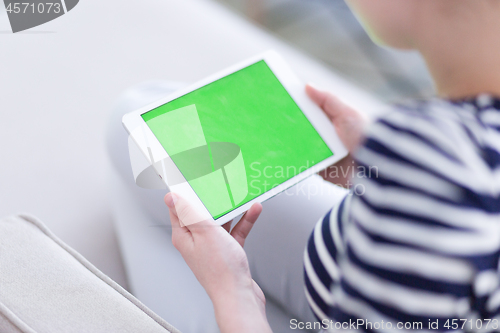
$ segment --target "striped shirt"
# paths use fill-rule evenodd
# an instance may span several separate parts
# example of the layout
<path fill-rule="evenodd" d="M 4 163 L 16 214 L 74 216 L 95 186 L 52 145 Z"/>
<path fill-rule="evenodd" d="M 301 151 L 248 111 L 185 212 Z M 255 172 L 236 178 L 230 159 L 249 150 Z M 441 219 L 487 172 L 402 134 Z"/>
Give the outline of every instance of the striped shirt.
<path fill-rule="evenodd" d="M 355 154 L 357 169 L 372 170 L 354 179 L 354 186 L 341 203 L 326 214 L 317 224 L 308 242 L 304 258 L 306 297 L 318 320 L 325 320 L 324 329 L 338 328 L 353 329 L 362 332 L 387 332 L 400 329 L 438 332 L 455 329 L 459 332 L 478 332 L 480 326 L 487 331 L 500 331 L 500 100 L 487 95 L 482 95 L 476 98 L 453 102 L 437 99 L 416 102 L 399 106 L 373 124 L 367 132 L 365 141 Z"/>

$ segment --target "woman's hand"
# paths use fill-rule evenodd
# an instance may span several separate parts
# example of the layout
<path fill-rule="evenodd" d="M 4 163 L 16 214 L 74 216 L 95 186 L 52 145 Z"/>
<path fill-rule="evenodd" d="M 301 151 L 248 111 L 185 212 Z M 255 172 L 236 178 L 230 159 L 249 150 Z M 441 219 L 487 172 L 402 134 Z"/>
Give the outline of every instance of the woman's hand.
<path fill-rule="evenodd" d="M 356 166 L 352 157 L 352 154 L 361 143 L 363 139 L 363 129 L 367 122 L 367 118 L 355 110 L 343 103 L 336 97 L 328 92 L 322 91 L 308 84 L 306 87 L 306 92 L 311 99 L 322 109 L 333 124 L 340 139 L 349 152 L 347 156 L 338 162 L 319 173 L 324 179 L 334 184 L 345 187 L 351 186 L 350 180 L 350 176 Z"/>
<path fill-rule="evenodd" d="M 217 322 L 222 333 L 229 332 L 271 332 L 265 313 L 265 300 L 263 292 L 253 280 L 250 273 L 248 261 L 243 248 L 245 240 L 262 210 L 262 206 L 258 203 L 254 204 L 243 216 L 230 232 L 231 222 L 226 223 L 222 228 L 209 220 L 187 225 L 180 220 L 178 216 L 189 216 L 189 204 L 181 197 L 172 193 L 165 195 L 165 202 L 169 208 L 170 218 L 172 226 L 172 239 L 173 243 L 208 294 L 214 305 Z M 176 207 L 183 210 L 178 213 Z"/>

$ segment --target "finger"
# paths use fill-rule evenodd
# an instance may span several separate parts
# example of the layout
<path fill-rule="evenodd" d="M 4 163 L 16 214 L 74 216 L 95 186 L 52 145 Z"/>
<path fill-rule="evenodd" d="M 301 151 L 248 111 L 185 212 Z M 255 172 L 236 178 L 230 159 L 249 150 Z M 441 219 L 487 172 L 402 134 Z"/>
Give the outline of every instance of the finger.
<path fill-rule="evenodd" d="M 203 222 L 207 220 L 212 220 L 211 216 L 204 206 L 197 206 L 177 193 L 170 195 L 169 197 L 168 195 L 164 198 L 168 199 L 167 205 L 173 208 L 181 226 L 185 226 L 191 229 L 191 225 L 197 224 Z M 171 199 L 175 197 L 175 201 Z"/>
<path fill-rule="evenodd" d="M 179 222 L 179 226 L 184 226 L 190 233 L 194 240 L 196 234 L 205 231 L 209 227 L 213 227 L 215 226 L 218 231 L 220 226 L 214 222 L 208 213 L 195 207 L 187 200 L 177 193 L 173 194 L 169 196 L 168 193 L 165 197 L 167 205 L 173 211 Z"/>
<path fill-rule="evenodd" d="M 230 221 L 222 225 L 223 228 L 229 233 L 231 229 L 231 227 L 233 220 Z"/>
<path fill-rule="evenodd" d="M 345 108 L 344 104 L 335 96 L 327 92 L 320 90 L 316 88 L 310 84 L 306 84 L 306 92 L 311 99 L 325 112 L 328 117 L 332 119 L 340 114 Z"/>
<path fill-rule="evenodd" d="M 322 107 L 327 97 L 326 92 L 323 91 L 317 88 L 313 85 L 309 83 L 308 82 L 305 89 L 307 94 L 318 106 Z"/>
<path fill-rule="evenodd" d="M 164 200 L 165 203 L 169 209 L 169 212 L 174 215 L 177 219 L 177 224 L 178 222 L 178 216 L 175 208 L 175 204 L 178 199 L 177 195 L 174 194 L 170 192 L 165 195 Z"/>
<path fill-rule="evenodd" d="M 260 215 L 262 211 L 262 205 L 259 203 L 254 203 L 251 207 L 243 216 L 240 220 L 235 226 L 231 232 L 231 234 L 236 241 L 243 247 L 246 239 L 256 221 Z"/>
<path fill-rule="evenodd" d="M 187 244 L 187 242 L 192 241 L 192 237 L 189 229 L 182 225 L 178 217 L 177 212 L 175 208 L 175 203 L 177 199 L 176 194 L 168 193 L 164 198 L 164 200 L 169 209 L 169 212 L 172 229 L 172 241 L 174 245 L 178 250 L 182 252 L 183 245 Z"/>

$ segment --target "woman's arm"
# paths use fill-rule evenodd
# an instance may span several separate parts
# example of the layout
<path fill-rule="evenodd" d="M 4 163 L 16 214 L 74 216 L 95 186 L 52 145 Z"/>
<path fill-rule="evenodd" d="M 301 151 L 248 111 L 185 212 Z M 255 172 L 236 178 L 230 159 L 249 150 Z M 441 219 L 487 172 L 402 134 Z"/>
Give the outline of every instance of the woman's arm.
<path fill-rule="evenodd" d="M 272 332 L 265 314 L 265 298 L 263 293 L 251 276 L 247 258 L 243 248 L 245 240 L 262 210 L 262 206 L 258 203 L 254 204 L 229 233 L 231 221 L 222 227 L 210 221 L 204 221 L 185 226 L 181 226 L 183 216 L 189 215 L 189 204 L 181 197 L 175 194 L 170 193 L 165 196 L 165 202 L 169 208 L 172 231 L 172 239 L 173 243 L 208 294 L 213 303 L 217 322 L 222 333 L 245 332 Z"/>

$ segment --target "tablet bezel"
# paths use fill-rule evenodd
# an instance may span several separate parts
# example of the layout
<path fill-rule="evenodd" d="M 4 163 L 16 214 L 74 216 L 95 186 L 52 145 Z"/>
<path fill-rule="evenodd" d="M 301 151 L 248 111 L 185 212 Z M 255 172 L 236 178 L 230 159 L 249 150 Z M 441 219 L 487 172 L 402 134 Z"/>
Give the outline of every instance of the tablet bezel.
<path fill-rule="evenodd" d="M 233 219 L 246 211 L 256 202 L 262 202 L 289 188 L 313 174 L 318 172 L 335 163 L 347 155 L 347 150 L 341 142 L 336 133 L 334 126 L 324 113 L 305 93 L 305 86 L 292 71 L 281 57 L 275 51 L 268 51 L 248 59 L 214 74 L 187 87 L 177 91 L 144 107 L 123 116 L 122 121 L 125 128 L 143 154 L 154 167 L 155 172 L 170 189 L 165 179 L 165 171 L 155 165 L 155 161 L 170 157 L 141 116 L 143 114 L 184 95 L 260 61 L 264 60 L 274 74 L 333 153 L 334 155 L 322 161 L 235 209 L 218 218 L 214 219 L 188 183 L 181 187 L 177 187 L 175 192 L 188 199 L 195 208 L 202 211 L 205 218 L 209 218 L 216 223 L 221 225 Z"/>

